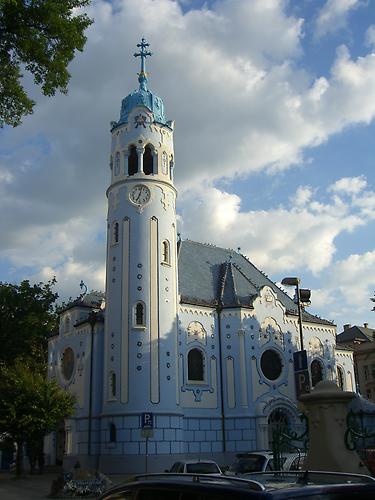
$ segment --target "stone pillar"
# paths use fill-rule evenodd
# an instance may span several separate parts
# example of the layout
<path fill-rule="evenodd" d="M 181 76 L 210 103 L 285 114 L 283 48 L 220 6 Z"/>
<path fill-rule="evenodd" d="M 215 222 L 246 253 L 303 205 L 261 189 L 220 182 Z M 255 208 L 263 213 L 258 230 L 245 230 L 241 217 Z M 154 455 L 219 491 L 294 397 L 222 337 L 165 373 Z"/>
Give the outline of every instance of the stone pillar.
<path fill-rule="evenodd" d="M 320 381 L 312 392 L 301 396 L 299 406 L 308 418 L 309 426 L 309 449 L 304 468 L 311 470 L 316 470 L 368 474 L 368 468 L 363 464 L 355 451 L 348 450 L 345 443 L 346 419 L 348 412 L 348 405 L 355 396 L 354 392 L 342 391 L 333 381 Z"/>
<path fill-rule="evenodd" d="M 140 173 L 144 173 L 143 170 L 143 157 L 144 149 L 142 148 L 137 147 L 138 163 L 138 174 Z"/>

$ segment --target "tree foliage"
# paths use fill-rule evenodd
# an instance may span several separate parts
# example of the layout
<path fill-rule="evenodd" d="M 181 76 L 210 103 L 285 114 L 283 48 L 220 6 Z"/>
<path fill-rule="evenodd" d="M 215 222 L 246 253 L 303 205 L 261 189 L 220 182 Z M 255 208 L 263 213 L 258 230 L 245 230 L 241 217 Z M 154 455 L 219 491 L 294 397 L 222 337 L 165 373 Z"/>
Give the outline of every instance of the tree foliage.
<path fill-rule="evenodd" d="M 371 297 L 370 299 L 374 304 L 375 302 L 375 291 L 374 293 L 374 297 Z M 372 309 L 372 311 L 375 311 L 375 305 Z"/>
<path fill-rule="evenodd" d="M 27 443 L 31 447 L 42 442 L 45 435 L 57 429 L 62 420 L 72 415 L 74 411 L 74 397 L 59 387 L 54 380 L 47 380 L 46 375 L 38 371 L 25 360 L 19 359 L 11 367 L 0 363 L 0 432 L 10 436 L 17 444 L 18 462 L 17 472 L 20 473 L 23 443 Z"/>
<path fill-rule="evenodd" d="M 54 278 L 46 283 L 31 284 L 27 279 L 18 284 L 0 283 L 0 362 L 11 364 L 17 357 L 30 357 L 35 364 L 39 364 L 43 367 L 45 366 L 47 350 L 47 340 L 50 333 L 58 329 L 58 319 L 54 309 L 54 304 L 58 296 L 52 289 L 56 282 Z"/>
<path fill-rule="evenodd" d="M 77 9 L 88 5 L 91 0 L 0 0 L 0 127 L 5 124 L 16 126 L 20 124 L 23 116 L 32 113 L 35 102 L 28 95 L 21 83 L 23 68 L 34 76 L 34 81 L 41 89 L 44 95 L 53 96 L 57 90 L 66 93 L 70 75 L 67 69 L 68 65 L 74 57 L 75 51 L 82 51 L 86 40 L 84 31 L 93 22 L 85 13 L 77 15 Z"/>

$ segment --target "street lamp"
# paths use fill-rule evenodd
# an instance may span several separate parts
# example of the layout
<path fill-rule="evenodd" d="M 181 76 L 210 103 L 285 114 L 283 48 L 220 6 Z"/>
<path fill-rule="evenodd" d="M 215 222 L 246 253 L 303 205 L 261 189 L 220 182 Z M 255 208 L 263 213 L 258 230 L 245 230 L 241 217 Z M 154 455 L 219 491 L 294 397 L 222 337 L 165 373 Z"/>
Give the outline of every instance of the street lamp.
<path fill-rule="evenodd" d="M 299 325 L 300 341 L 301 351 L 304 351 L 303 341 L 302 318 L 301 303 L 310 303 L 311 290 L 307 289 L 303 289 L 299 288 L 300 279 L 296 277 L 284 277 L 281 282 L 282 285 L 292 286 L 296 286 L 296 298 L 298 310 L 298 319 Z"/>

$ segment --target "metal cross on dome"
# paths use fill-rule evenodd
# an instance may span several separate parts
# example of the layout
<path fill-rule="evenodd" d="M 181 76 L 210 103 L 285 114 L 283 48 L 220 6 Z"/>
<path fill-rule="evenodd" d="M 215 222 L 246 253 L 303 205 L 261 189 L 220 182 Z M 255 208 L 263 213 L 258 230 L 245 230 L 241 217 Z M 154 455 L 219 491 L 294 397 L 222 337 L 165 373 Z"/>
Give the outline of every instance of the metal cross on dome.
<path fill-rule="evenodd" d="M 143 37 L 140 44 L 139 42 L 136 47 L 140 48 L 140 52 L 138 53 L 134 53 L 134 57 L 141 57 L 141 74 L 145 74 L 145 60 L 147 56 L 152 56 L 152 52 L 144 50 L 149 46 L 149 45 Z"/>

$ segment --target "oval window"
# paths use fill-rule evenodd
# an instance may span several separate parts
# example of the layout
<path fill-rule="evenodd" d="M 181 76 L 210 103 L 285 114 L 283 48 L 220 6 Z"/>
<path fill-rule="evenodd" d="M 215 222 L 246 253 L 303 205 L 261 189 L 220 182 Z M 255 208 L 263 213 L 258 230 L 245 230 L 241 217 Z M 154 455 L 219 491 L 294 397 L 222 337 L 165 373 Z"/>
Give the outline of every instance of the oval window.
<path fill-rule="evenodd" d="M 74 354 L 73 350 L 69 347 L 64 350 L 64 352 L 62 358 L 62 373 L 63 375 L 66 380 L 70 380 L 73 374 L 74 366 Z"/>
<path fill-rule="evenodd" d="M 261 369 L 265 377 L 270 380 L 276 380 L 280 375 L 282 371 L 282 362 L 280 356 L 276 351 L 269 349 L 262 354 L 260 363 L 261 365 Z"/>

